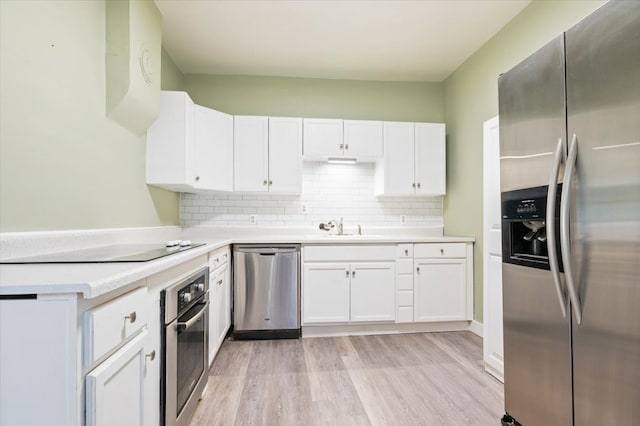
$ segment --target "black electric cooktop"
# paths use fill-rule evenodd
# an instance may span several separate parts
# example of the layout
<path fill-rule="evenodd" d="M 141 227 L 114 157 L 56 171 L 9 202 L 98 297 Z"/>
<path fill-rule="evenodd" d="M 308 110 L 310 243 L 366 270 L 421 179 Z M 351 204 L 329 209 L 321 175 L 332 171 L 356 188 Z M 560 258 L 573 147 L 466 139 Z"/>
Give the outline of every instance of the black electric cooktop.
<path fill-rule="evenodd" d="M 108 263 L 131 262 L 146 262 L 181 252 L 204 245 L 204 242 L 183 247 L 181 246 L 167 247 L 157 244 L 128 244 L 105 246 L 87 249 L 46 254 L 42 255 L 0 260 L 0 264 L 45 264 L 68 263 Z"/>

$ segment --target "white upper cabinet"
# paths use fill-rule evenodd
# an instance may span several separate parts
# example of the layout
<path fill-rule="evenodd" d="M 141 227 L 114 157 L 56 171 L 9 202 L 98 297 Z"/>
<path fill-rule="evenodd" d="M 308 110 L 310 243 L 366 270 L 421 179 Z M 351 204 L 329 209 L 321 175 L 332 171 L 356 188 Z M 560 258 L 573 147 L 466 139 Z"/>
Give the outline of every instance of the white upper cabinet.
<path fill-rule="evenodd" d="M 244 116 L 236 116 L 234 122 L 234 191 L 296 193 L 301 193 L 302 169 L 302 118 L 291 118 Z"/>
<path fill-rule="evenodd" d="M 416 194 L 435 195 L 445 195 L 445 175 L 446 171 L 445 146 L 445 123 L 415 123 L 415 168 Z"/>
<path fill-rule="evenodd" d="M 234 191 L 268 192 L 268 118 L 256 116 L 234 116 Z"/>
<path fill-rule="evenodd" d="M 233 116 L 201 106 L 195 104 L 195 138 L 196 142 L 195 159 L 196 188 L 203 189 L 215 189 L 221 191 L 233 191 Z"/>
<path fill-rule="evenodd" d="M 379 121 L 349 120 L 344 120 L 344 156 L 357 158 L 358 161 L 376 161 L 382 157 L 383 151 L 383 123 Z"/>
<path fill-rule="evenodd" d="M 305 160 L 325 161 L 330 158 L 354 158 L 362 162 L 372 162 L 381 158 L 383 153 L 382 136 L 382 121 L 325 119 L 304 119 L 304 156 Z"/>
<path fill-rule="evenodd" d="M 304 119 L 304 156 L 305 160 L 327 160 L 328 157 L 339 157 L 343 156 L 344 149 L 343 120 L 339 119 Z"/>
<path fill-rule="evenodd" d="M 163 91 L 161 94 L 160 111 L 157 119 L 147 131 L 147 183 L 175 191 L 189 192 L 212 191 L 232 191 L 232 178 L 233 116 L 207 108 L 195 105 L 186 92 Z"/>
<path fill-rule="evenodd" d="M 298 118 L 279 118 L 269 117 L 269 181 L 268 186 L 270 192 L 293 193 L 300 193 L 302 190 L 302 119 Z"/>
<path fill-rule="evenodd" d="M 404 196 L 421 195 L 445 195 L 445 123 L 421 123 L 385 122 L 383 126 L 384 158 L 376 164 L 376 195 Z"/>

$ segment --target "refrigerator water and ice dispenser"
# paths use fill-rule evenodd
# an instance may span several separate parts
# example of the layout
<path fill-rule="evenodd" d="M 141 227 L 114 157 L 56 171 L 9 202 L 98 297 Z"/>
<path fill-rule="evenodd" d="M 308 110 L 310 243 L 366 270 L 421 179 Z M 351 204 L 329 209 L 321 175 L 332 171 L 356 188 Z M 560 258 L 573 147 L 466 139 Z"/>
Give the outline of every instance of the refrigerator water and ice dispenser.
<path fill-rule="evenodd" d="M 536 187 L 506 192 L 502 193 L 502 229 L 506 234 L 503 240 L 503 262 L 541 269 L 550 270 L 549 262 L 546 219 L 547 196 L 548 186 Z M 559 240 L 559 220 L 556 220 L 556 247 L 560 247 Z M 559 215 L 559 194 L 556 204 L 556 219 Z M 561 184 L 559 184 L 557 194 L 561 193 Z M 557 259 L 561 258 L 559 250 Z M 560 270 L 562 273 L 562 266 L 560 261 Z"/>

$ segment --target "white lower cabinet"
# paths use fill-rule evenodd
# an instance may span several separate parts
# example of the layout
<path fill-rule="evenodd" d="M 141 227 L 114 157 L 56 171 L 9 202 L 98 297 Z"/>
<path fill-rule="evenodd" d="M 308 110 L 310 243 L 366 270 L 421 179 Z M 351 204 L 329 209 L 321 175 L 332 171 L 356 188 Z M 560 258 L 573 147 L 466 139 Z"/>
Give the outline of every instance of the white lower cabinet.
<path fill-rule="evenodd" d="M 415 321 L 449 321 L 466 319 L 466 272 L 464 259 L 428 259 L 416 261 L 416 272 L 414 280 L 416 306 L 415 313 Z"/>
<path fill-rule="evenodd" d="M 351 265 L 350 300 L 351 311 L 350 318 L 352 322 L 379 321 L 395 321 L 395 293 L 396 291 L 394 282 L 395 276 L 395 270 L 393 261 L 388 263 L 359 263 Z"/>
<path fill-rule="evenodd" d="M 313 246 L 304 248 L 303 285 L 302 298 L 303 324 L 340 323 L 393 322 L 396 317 L 395 246 L 342 246 Z"/>
<path fill-rule="evenodd" d="M 86 426 L 109 426 L 113 425 L 126 426 L 144 425 L 148 423 L 144 419 L 145 407 L 146 363 L 145 346 L 148 334 L 145 327 L 142 332 L 86 375 Z"/>
<path fill-rule="evenodd" d="M 304 279 L 303 302 L 303 323 L 337 323 L 348 322 L 350 318 L 350 269 L 348 263 L 311 264 L 305 263 L 303 273 Z"/>
<path fill-rule="evenodd" d="M 211 253 L 209 256 L 210 276 L 209 285 L 209 297 L 210 301 L 209 316 L 209 352 L 208 357 L 209 365 L 211 365 L 231 325 L 231 296 L 230 269 L 228 266 L 228 260 L 230 256 L 229 247 Z"/>
<path fill-rule="evenodd" d="M 414 277 L 414 318 L 415 322 L 471 320 L 470 307 L 471 302 L 470 298 L 468 266 L 472 268 L 465 244 L 420 244 L 415 246 L 414 261 L 415 270 Z"/>

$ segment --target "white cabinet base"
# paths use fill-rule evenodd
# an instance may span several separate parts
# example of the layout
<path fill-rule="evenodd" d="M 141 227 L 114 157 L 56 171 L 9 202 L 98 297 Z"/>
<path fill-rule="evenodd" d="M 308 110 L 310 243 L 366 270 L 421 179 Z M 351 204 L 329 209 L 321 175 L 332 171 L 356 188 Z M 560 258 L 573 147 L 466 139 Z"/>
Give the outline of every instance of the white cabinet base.
<path fill-rule="evenodd" d="M 369 323 L 363 324 L 353 323 L 349 323 L 330 325 L 325 324 L 321 325 L 306 325 L 302 327 L 302 337 L 318 337 L 341 336 L 384 334 L 395 334 L 410 333 L 433 332 L 462 331 L 468 331 L 470 326 L 470 321 L 450 321 L 446 322 L 408 323 Z"/>

